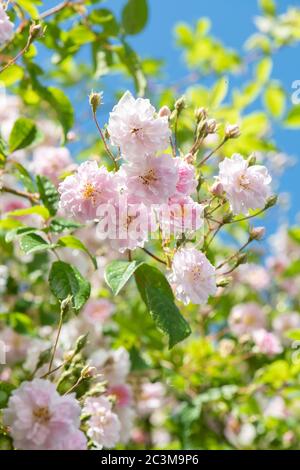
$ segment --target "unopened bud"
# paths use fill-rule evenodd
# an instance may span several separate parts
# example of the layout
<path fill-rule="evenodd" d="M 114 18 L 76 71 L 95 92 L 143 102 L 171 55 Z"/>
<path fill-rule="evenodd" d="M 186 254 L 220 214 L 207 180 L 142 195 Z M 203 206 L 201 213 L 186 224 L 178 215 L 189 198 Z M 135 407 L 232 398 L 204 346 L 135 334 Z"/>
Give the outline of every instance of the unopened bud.
<path fill-rule="evenodd" d="M 85 333 L 87 334 L 82 335 L 77 339 L 75 347 L 75 351 L 76 355 L 78 353 L 86 346 L 88 338 L 89 333 Z"/>
<path fill-rule="evenodd" d="M 76 132 L 73 131 L 69 131 L 67 134 L 67 139 L 69 142 L 73 142 L 76 141 L 77 137 L 77 136 Z"/>
<path fill-rule="evenodd" d="M 40 23 L 36 23 L 38 24 L 32 24 L 30 27 L 29 32 L 29 36 L 31 40 L 33 40 L 35 39 L 43 36 L 45 30 Z"/>
<path fill-rule="evenodd" d="M 224 338 L 219 342 L 219 346 L 218 346 L 220 354 L 222 357 L 226 357 L 230 355 L 234 350 L 235 346 L 235 342 L 234 341 L 230 339 Z"/>
<path fill-rule="evenodd" d="M 98 370 L 94 367 L 90 366 L 86 366 L 82 369 L 81 373 L 81 377 L 83 378 L 87 378 L 94 377 L 96 375 L 97 371 Z"/>
<path fill-rule="evenodd" d="M 199 121 L 203 120 L 207 118 L 207 112 L 205 108 L 203 107 L 201 107 L 195 110 L 195 116 L 197 120 L 197 122 L 201 122 Z"/>
<path fill-rule="evenodd" d="M 225 287 L 229 285 L 232 280 L 232 278 L 228 277 L 224 278 L 221 278 L 217 283 L 217 287 Z"/>
<path fill-rule="evenodd" d="M 171 111 L 168 106 L 164 105 L 166 106 L 161 107 L 158 114 L 160 118 L 161 117 L 165 117 L 170 118 L 171 114 Z"/>
<path fill-rule="evenodd" d="M 251 154 L 248 158 L 247 160 L 248 164 L 248 166 L 252 166 L 256 164 L 256 156 L 255 154 Z"/>
<path fill-rule="evenodd" d="M 73 350 L 68 350 L 70 351 L 66 351 L 63 355 L 63 358 L 65 362 L 70 362 L 73 358 L 75 354 L 75 351 Z"/>
<path fill-rule="evenodd" d="M 236 267 L 242 264 L 245 264 L 247 261 L 248 257 L 247 253 L 240 253 L 237 258 L 236 265 Z"/>
<path fill-rule="evenodd" d="M 195 156 L 191 153 L 189 153 L 184 156 L 184 161 L 189 164 L 193 164 L 195 161 Z"/>
<path fill-rule="evenodd" d="M 209 119 L 207 122 L 207 130 L 208 134 L 214 134 L 216 131 L 217 127 L 217 123 L 215 119 Z"/>
<path fill-rule="evenodd" d="M 184 109 L 185 105 L 185 97 L 184 95 L 176 101 L 174 106 L 177 111 L 177 112 L 181 112 Z"/>
<path fill-rule="evenodd" d="M 250 231 L 249 236 L 249 240 L 261 240 L 264 236 L 266 231 L 264 226 L 263 228 L 262 226 L 260 227 L 252 228 Z"/>
<path fill-rule="evenodd" d="M 93 92 L 93 90 L 89 96 L 89 102 L 91 107 L 93 111 L 93 113 L 95 113 L 100 105 L 102 104 L 103 94 L 102 92 Z"/>
<path fill-rule="evenodd" d="M 228 124 L 225 129 L 225 136 L 227 139 L 238 138 L 240 135 L 241 134 L 239 126 L 236 124 L 230 125 L 232 124 Z"/>
<path fill-rule="evenodd" d="M 222 222 L 223 220 L 223 224 L 229 223 L 231 222 L 233 218 L 233 214 L 231 212 L 229 213 L 224 215 Z"/>
<path fill-rule="evenodd" d="M 210 191 L 213 195 L 218 197 L 223 195 L 222 194 L 224 193 L 224 189 L 222 183 L 219 181 L 215 181 L 215 183 L 211 186 Z"/>
<path fill-rule="evenodd" d="M 203 183 L 205 179 L 203 175 L 202 174 L 201 172 L 198 177 L 198 181 L 197 188 L 196 187 L 197 192 L 199 192 Z"/>
<path fill-rule="evenodd" d="M 196 134 L 196 136 L 197 140 L 201 140 L 199 139 L 206 137 L 208 133 L 208 130 L 207 121 L 203 121 L 199 122 L 199 123 L 197 127 Z"/>
<path fill-rule="evenodd" d="M 68 295 L 68 297 L 61 301 L 61 312 L 64 313 L 67 309 L 72 300 L 72 296 L 70 295 Z"/>
<path fill-rule="evenodd" d="M 265 208 L 266 209 L 273 207 L 277 203 L 278 197 L 277 195 L 273 195 L 269 197 L 266 203 Z"/>

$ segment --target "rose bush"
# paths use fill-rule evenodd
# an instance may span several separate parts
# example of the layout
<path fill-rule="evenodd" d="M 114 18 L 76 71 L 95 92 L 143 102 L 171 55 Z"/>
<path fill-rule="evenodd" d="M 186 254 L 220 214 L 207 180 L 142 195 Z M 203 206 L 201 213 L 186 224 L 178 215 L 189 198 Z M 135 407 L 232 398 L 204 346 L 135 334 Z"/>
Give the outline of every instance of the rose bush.
<path fill-rule="evenodd" d="M 256 21 L 258 32 L 247 40 L 245 58 L 224 46 L 209 33 L 209 20 L 200 18 L 194 29 L 183 23 L 176 26 L 177 43 L 184 51 L 187 67 L 192 70 L 196 82 L 182 91 L 180 85 L 162 90 L 154 82 L 160 66 L 156 59 L 140 59 L 127 39 L 145 28 L 148 9 L 146 0 L 128 0 L 118 18 L 97 0 L 64 2 L 43 11 L 39 1 L 0 2 L 1 79 L 3 88 L 0 100 L 0 239 L 1 247 L 0 260 L 0 448 L 32 450 L 135 449 L 169 448 L 174 449 L 299 449 L 299 419 L 300 263 L 300 227 L 280 226 L 269 239 L 262 218 L 277 209 L 277 179 L 290 160 L 276 144 L 276 134 L 272 134 L 273 122 L 286 127 L 300 127 L 299 106 L 289 106 L 283 86 L 271 79 L 273 56 L 280 48 L 299 41 L 300 9 L 292 9 L 278 16 L 273 1 L 261 1 L 262 14 Z M 116 80 L 114 104 L 106 108 L 105 76 L 117 71 L 128 82 L 122 91 Z M 242 72 L 241 87 L 230 92 L 228 76 Z M 210 86 L 200 84 L 198 73 L 211 78 Z M 89 100 L 74 97 L 79 89 Z"/>

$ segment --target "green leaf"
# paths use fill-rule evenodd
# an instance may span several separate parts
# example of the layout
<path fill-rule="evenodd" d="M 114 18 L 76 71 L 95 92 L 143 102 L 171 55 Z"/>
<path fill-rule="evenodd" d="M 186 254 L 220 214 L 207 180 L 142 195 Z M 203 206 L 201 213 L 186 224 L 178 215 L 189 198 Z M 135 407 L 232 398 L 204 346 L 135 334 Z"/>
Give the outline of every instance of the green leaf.
<path fill-rule="evenodd" d="M 36 232 L 37 229 L 34 227 L 21 226 L 12 229 L 7 232 L 5 237 L 5 241 L 8 243 L 12 241 L 16 238 L 20 236 L 22 236 L 29 233 Z"/>
<path fill-rule="evenodd" d="M 146 24 L 148 19 L 148 6 L 146 0 L 129 0 L 123 9 L 122 14 L 122 25 L 124 29 L 126 34 L 134 35 L 142 31 Z"/>
<path fill-rule="evenodd" d="M 22 165 L 18 162 L 13 162 L 13 164 L 17 171 L 18 176 L 20 180 L 23 184 L 24 186 L 29 192 L 33 193 L 37 190 L 30 174 L 23 165 Z"/>
<path fill-rule="evenodd" d="M 134 81 L 135 89 L 139 96 L 143 96 L 147 85 L 147 81 L 143 72 L 140 60 L 138 56 L 135 52 L 129 45 L 129 44 L 124 41 L 122 46 L 117 46 L 116 51 L 118 55 L 120 60 L 124 65 L 129 73 L 132 77 Z"/>
<path fill-rule="evenodd" d="M 73 107 L 69 99 L 62 90 L 54 87 L 45 87 L 38 81 L 36 72 L 34 67 L 29 67 L 28 69 L 32 81 L 32 85 L 36 93 L 51 106 L 63 128 L 64 132 L 65 138 L 66 139 L 67 134 L 72 127 L 74 123 L 74 112 Z"/>
<path fill-rule="evenodd" d="M 218 80 L 211 90 L 210 95 L 210 107 L 213 108 L 217 108 L 222 102 L 226 96 L 228 91 L 228 79 L 225 77 L 223 77 L 219 80 Z"/>
<path fill-rule="evenodd" d="M 2 431 L 0 431 L 0 451 L 11 450 L 13 450 L 13 442 L 11 437 L 6 433 Z"/>
<path fill-rule="evenodd" d="M 8 216 L 21 217 L 29 215 L 36 214 L 40 216 L 46 220 L 50 218 L 50 214 L 47 208 L 43 206 L 36 205 L 29 208 L 23 209 L 18 209 L 7 213 Z"/>
<path fill-rule="evenodd" d="M 272 69 L 273 64 L 272 63 L 272 59 L 268 57 L 264 57 L 258 64 L 256 68 L 256 75 L 257 79 L 260 84 L 265 84 L 268 80 L 270 76 Z"/>
<path fill-rule="evenodd" d="M 65 33 L 65 40 L 70 40 L 75 44 L 79 46 L 93 42 L 96 38 L 96 36 L 90 28 L 90 26 L 84 25 L 77 25 L 69 31 Z"/>
<path fill-rule="evenodd" d="M 1 75 L 1 82 L 6 86 L 10 86 L 22 79 L 24 74 L 24 70 L 19 65 L 13 64 L 2 72 Z"/>
<path fill-rule="evenodd" d="M 125 285 L 137 269 L 144 262 L 132 261 L 133 262 L 125 261 L 113 261 L 106 267 L 104 277 L 106 282 L 111 289 L 114 295 L 118 295 L 121 290 Z"/>
<path fill-rule="evenodd" d="M 288 233 L 291 239 L 297 243 L 299 243 L 300 245 L 300 227 L 293 227 L 288 230 Z"/>
<path fill-rule="evenodd" d="M 286 331 L 284 335 L 288 338 L 295 341 L 300 341 L 300 329 L 293 329 L 295 330 Z"/>
<path fill-rule="evenodd" d="M 285 270 L 283 274 L 284 274 L 285 277 L 293 277 L 300 274 L 300 260 L 296 259 L 298 260 L 293 261 Z"/>
<path fill-rule="evenodd" d="M 19 312 L 10 312 L 6 313 L 1 313 L 0 316 L 1 320 L 3 320 L 14 330 L 21 334 L 28 334 L 32 332 L 34 328 L 33 322 L 31 318 L 26 314 Z"/>
<path fill-rule="evenodd" d="M 59 217 L 56 218 L 52 219 L 50 224 L 49 227 L 49 231 L 52 232 L 57 233 L 61 233 L 65 231 L 72 231 L 82 227 L 84 226 L 82 224 Z"/>
<path fill-rule="evenodd" d="M 174 302 L 174 296 L 171 288 L 167 280 L 160 270 L 144 263 L 137 270 L 135 274 L 137 285 L 141 295 L 152 317 L 158 328 L 168 335 L 169 339 L 169 348 L 170 348 L 190 335 L 191 331 L 190 326 L 181 314 L 178 308 Z"/>
<path fill-rule="evenodd" d="M 260 5 L 263 11 L 268 15 L 275 16 L 276 12 L 276 5 L 274 1 L 275 0 L 260 0 Z"/>
<path fill-rule="evenodd" d="M 72 296 L 72 303 L 74 310 L 79 311 L 84 306 L 90 295 L 90 291 L 91 287 L 89 282 L 81 275 L 77 268 L 67 263 L 61 261 L 57 261 L 52 264 L 49 279 L 50 289 L 57 299 L 61 301 L 65 300 L 68 296 Z"/>
<path fill-rule="evenodd" d="M 288 127 L 295 128 L 299 128 L 300 126 L 300 105 L 296 105 L 290 109 L 284 121 L 285 126 Z"/>
<path fill-rule="evenodd" d="M 276 82 L 271 82 L 266 88 L 264 94 L 264 103 L 267 109 L 274 117 L 278 118 L 283 114 L 285 107 L 285 103 L 286 99 L 284 90 L 280 84 Z"/>
<path fill-rule="evenodd" d="M 11 384 L 10 383 L 1 381 L 0 384 L 0 409 L 4 408 L 6 407 L 10 396 L 15 387 Z"/>
<path fill-rule="evenodd" d="M 119 32 L 119 27 L 118 23 L 115 18 L 114 14 L 109 10 L 105 8 L 101 8 L 103 9 L 97 9 L 92 11 L 89 17 L 90 21 L 95 24 L 101 25 L 103 29 L 103 32 L 108 36 L 117 36 Z"/>
<path fill-rule="evenodd" d="M 52 245 L 51 245 L 45 240 L 40 236 L 35 233 L 31 233 L 24 235 L 20 240 L 20 245 L 22 249 L 26 254 L 43 251 L 52 248 Z"/>
<path fill-rule="evenodd" d="M 48 209 L 51 216 L 55 215 L 57 211 L 58 207 L 59 199 L 59 194 L 56 188 L 52 182 L 48 178 L 44 176 L 37 176 L 36 180 L 41 199 L 46 208 Z"/>
<path fill-rule="evenodd" d="M 16 151 L 27 147 L 33 143 L 37 135 L 37 129 L 34 122 L 32 120 L 25 118 L 20 118 L 15 122 L 9 137 L 9 152 L 11 153 Z"/>
<path fill-rule="evenodd" d="M 60 238 L 57 243 L 60 246 L 82 251 L 86 253 L 90 258 L 93 264 L 95 269 L 97 269 L 97 263 L 96 259 L 90 252 L 84 244 L 77 238 L 71 235 L 67 235 Z"/>
<path fill-rule="evenodd" d="M 32 4 L 35 3 L 31 0 L 18 0 L 17 3 L 34 19 L 38 19 L 39 15 L 38 9 Z"/>
<path fill-rule="evenodd" d="M 74 123 L 74 111 L 71 103 L 69 99 L 62 90 L 52 87 L 48 87 L 47 100 L 56 112 L 59 120 L 63 128 L 66 137 L 67 134 L 72 127 Z"/>

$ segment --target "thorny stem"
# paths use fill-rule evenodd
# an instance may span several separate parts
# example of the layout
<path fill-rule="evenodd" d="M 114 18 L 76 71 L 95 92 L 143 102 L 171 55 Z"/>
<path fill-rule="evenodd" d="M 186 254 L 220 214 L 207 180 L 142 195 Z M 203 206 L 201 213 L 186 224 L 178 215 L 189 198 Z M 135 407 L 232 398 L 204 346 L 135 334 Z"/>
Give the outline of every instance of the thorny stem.
<path fill-rule="evenodd" d="M 93 112 L 93 118 L 99 133 L 104 145 L 106 151 L 108 155 L 112 161 L 116 170 L 118 169 L 118 167 L 117 163 L 113 154 L 109 148 L 106 141 L 101 128 L 98 122 L 97 117 L 95 112 Z"/>

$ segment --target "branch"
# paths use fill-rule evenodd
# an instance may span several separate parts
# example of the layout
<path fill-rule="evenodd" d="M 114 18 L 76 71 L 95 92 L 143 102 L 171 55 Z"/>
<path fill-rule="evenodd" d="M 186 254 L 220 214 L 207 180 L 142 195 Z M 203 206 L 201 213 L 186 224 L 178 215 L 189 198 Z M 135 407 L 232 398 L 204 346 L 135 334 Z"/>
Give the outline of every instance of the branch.
<path fill-rule="evenodd" d="M 101 128 L 98 122 L 97 117 L 95 112 L 93 110 L 93 118 L 100 135 L 104 145 L 106 151 L 108 155 L 112 161 L 116 170 L 118 169 L 118 166 L 115 157 L 109 148 L 106 141 Z"/>
<path fill-rule="evenodd" d="M 163 260 L 155 255 L 145 248 L 140 248 L 151 257 L 157 261 L 162 264 L 167 265 L 167 263 Z"/>
<path fill-rule="evenodd" d="M 228 139 L 229 138 L 225 137 L 218 146 L 209 153 L 199 164 L 199 166 L 201 166 L 216 152 L 223 146 Z"/>
<path fill-rule="evenodd" d="M 38 202 L 39 198 L 40 197 L 36 194 L 32 194 L 24 191 L 18 190 L 4 186 L 1 189 L 2 192 L 5 192 L 16 195 L 17 196 L 25 198 L 29 200 L 33 203 L 34 202 Z"/>

